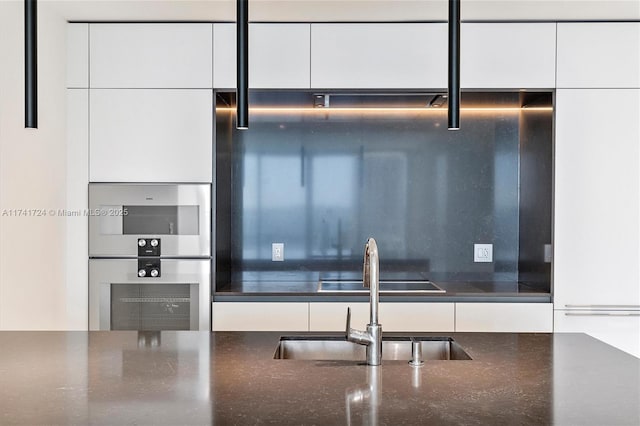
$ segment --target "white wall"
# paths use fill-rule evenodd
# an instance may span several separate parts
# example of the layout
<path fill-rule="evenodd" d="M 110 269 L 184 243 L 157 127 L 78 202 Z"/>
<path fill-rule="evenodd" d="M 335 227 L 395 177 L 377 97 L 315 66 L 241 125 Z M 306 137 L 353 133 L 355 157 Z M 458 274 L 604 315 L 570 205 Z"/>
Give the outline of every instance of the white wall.
<path fill-rule="evenodd" d="M 39 130 L 24 130 L 23 1 L 0 0 L 0 213 L 6 209 L 58 209 L 67 206 L 67 155 L 65 67 L 66 61 L 66 20 L 186 20 L 215 21 L 235 19 L 235 0 L 171 1 L 70 1 L 64 2 L 40 0 L 38 14 Z M 78 271 L 65 269 L 67 219 L 60 217 L 8 217 L 0 215 L 0 329 L 84 329 L 87 325 L 80 313 L 87 307 L 76 307 L 83 299 L 87 289 L 66 283 L 81 281 L 67 279 L 77 275 Z M 252 0 L 249 18 L 254 21 L 327 21 L 400 20 L 445 20 L 447 0 L 397 1 L 280 1 Z M 569 0 L 553 1 L 510 0 L 506 1 L 463 0 L 462 15 L 463 20 L 480 19 L 640 19 L 640 2 L 636 0 L 612 1 Z"/>
<path fill-rule="evenodd" d="M 56 209 L 65 207 L 66 191 L 66 138 L 65 41 L 66 27 L 64 18 L 46 3 L 39 6 L 39 130 L 24 130 L 24 91 L 23 4 L 19 2 L 3 2 L 0 6 L 0 72 L 2 76 L 0 84 L 0 213 L 7 209 Z M 54 217 L 8 217 L 0 215 L 0 329 L 65 329 L 72 326 L 66 322 L 67 296 L 65 289 L 65 219 Z"/>
<path fill-rule="evenodd" d="M 250 0 L 250 17 L 251 21 L 296 21 L 309 22 L 332 21 L 392 21 L 447 20 L 448 0 Z M 461 19 L 466 20 L 611 20 L 640 19 L 640 0 L 462 0 Z M 56 6 L 70 20 L 166 20 L 175 21 L 186 20 L 201 21 L 222 20 L 235 21 L 235 0 L 79 0 L 64 2 L 52 0 L 39 0 Z"/>

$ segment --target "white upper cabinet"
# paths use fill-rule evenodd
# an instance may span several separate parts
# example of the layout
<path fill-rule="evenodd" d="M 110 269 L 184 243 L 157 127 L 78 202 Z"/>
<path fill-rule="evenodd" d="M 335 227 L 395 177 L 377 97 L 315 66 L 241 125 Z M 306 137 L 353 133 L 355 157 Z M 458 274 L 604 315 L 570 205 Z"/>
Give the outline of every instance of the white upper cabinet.
<path fill-rule="evenodd" d="M 556 23 L 463 23 L 461 27 L 461 88 L 555 88 Z"/>
<path fill-rule="evenodd" d="M 212 182 L 212 124 L 213 90 L 175 89 L 90 89 L 90 137 L 89 166 L 91 182 Z"/>
<path fill-rule="evenodd" d="M 556 95 L 554 250 L 554 297 L 555 309 L 565 309 L 580 305 L 640 305 L 640 228 L 640 89 L 558 89 Z"/>
<path fill-rule="evenodd" d="M 254 88 L 310 88 L 310 24 L 249 24 L 249 87 Z M 236 24 L 214 24 L 214 68 L 213 75 L 215 88 L 236 88 Z"/>
<path fill-rule="evenodd" d="M 71 23 L 67 25 L 67 88 L 89 88 L 89 24 L 83 23 Z"/>
<path fill-rule="evenodd" d="M 213 47 L 214 51 L 213 58 L 213 87 L 217 89 L 225 88 L 226 89 L 235 89 L 236 85 L 236 71 L 237 67 L 236 60 L 236 24 L 213 24 Z M 251 71 L 249 76 L 252 77 Z"/>
<path fill-rule="evenodd" d="M 640 88 L 640 23 L 624 23 L 558 23 L 557 62 L 558 60 L 557 83 L 557 88 Z"/>
<path fill-rule="evenodd" d="M 90 83 L 92 88 L 212 88 L 212 24 L 129 24 L 90 24 Z"/>
<path fill-rule="evenodd" d="M 414 23 L 379 23 L 374 24 L 311 24 L 311 87 L 316 88 L 443 88 L 447 87 L 447 25 L 443 23 L 430 24 Z"/>

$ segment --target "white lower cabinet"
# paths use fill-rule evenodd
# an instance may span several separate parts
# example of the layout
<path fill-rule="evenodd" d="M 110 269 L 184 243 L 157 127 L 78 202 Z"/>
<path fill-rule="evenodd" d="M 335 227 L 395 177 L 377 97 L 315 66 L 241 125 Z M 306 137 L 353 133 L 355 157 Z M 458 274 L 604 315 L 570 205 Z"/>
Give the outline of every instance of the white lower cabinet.
<path fill-rule="evenodd" d="M 212 331 L 308 331 L 309 327 L 308 314 L 308 303 L 304 302 L 213 302 L 212 307 Z"/>
<path fill-rule="evenodd" d="M 553 332 L 553 313 L 552 304 L 541 303 L 379 303 L 379 321 L 386 332 Z M 369 322 L 369 304 L 365 302 L 220 302 L 213 302 L 212 307 L 212 331 L 313 331 L 344 332 L 346 323 L 347 308 L 351 307 L 351 328 L 364 330 Z"/>
<path fill-rule="evenodd" d="M 553 305 L 549 303 L 456 303 L 456 324 L 455 331 L 460 332 L 553 332 Z"/>
<path fill-rule="evenodd" d="M 557 310 L 554 314 L 554 332 L 574 332 L 585 333 L 615 347 L 640 358 L 640 310 L 630 311 L 607 311 L 595 310 L 571 311 Z"/>
<path fill-rule="evenodd" d="M 380 321 L 383 325 L 383 329 L 387 331 L 428 332 L 454 332 L 454 303 L 386 303 L 380 305 Z"/>
<path fill-rule="evenodd" d="M 379 303 L 379 321 L 382 325 L 383 331 L 392 332 L 454 332 L 454 303 Z M 347 307 L 351 307 L 351 327 L 364 330 L 369 321 L 369 303 L 322 303 L 309 303 L 309 331 L 345 331 Z"/>
<path fill-rule="evenodd" d="M 354 303 L 330 302 L 319 302 L 315 303 L 309 303 L 309 331 L 345 331 L 347 308 L 351 307 L 351 328 L 364 330 L 369 321 L 369 303 L 360 302 Z"/>

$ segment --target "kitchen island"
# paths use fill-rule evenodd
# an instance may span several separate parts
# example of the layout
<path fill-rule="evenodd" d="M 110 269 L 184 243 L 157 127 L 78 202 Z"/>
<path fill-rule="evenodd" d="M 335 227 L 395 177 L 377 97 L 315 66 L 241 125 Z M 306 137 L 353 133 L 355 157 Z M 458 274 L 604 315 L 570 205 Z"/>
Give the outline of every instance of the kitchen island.
<path fill-rule="evenodd" d="M 300 333 L 216 332 L 0 332 L 0 425 L 24 424 L 173 424 L 316 424 L 481 424 L 640 425 L 640 360 L 584 334 L 533 334 L 447 333 L 468 353 L 472 360 L 426 361 L 422 367 L 412 367 L 404 360 L 384 361 L 381 367 L 370 367 L 355 361 L 314 361 L 273 359 L 280 336 Z M 425 333 L 420 336 L 440 336 L 444 334 Z"/>

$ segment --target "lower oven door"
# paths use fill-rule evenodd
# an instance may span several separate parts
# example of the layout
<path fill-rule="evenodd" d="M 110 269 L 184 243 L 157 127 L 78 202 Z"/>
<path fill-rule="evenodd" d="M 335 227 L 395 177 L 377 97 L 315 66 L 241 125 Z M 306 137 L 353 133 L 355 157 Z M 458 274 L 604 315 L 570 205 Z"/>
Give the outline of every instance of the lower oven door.
<path fill-rule="evenodd" d="M 138 277 L 141 259 L 89 259 L 89 330 L 210 330 L 210 305 L 211 262 L 207 259 L 153 259 L 159 263 L 159 276 Z"/>

